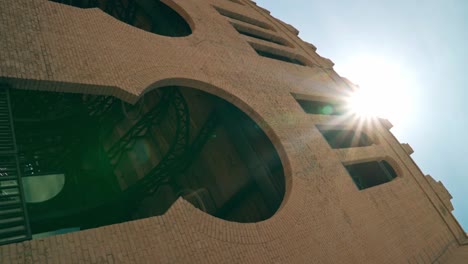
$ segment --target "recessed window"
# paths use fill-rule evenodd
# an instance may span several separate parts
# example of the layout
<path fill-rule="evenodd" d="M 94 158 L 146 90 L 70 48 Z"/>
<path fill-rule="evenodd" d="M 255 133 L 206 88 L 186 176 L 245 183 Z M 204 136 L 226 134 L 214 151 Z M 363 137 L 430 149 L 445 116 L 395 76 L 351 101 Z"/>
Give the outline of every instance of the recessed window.
<path fill-rule="evenodd" d="M 360 147 L 369 146 L 373 144 L 372 140 L 371 140 L 367 134 L 361 131 L 357 131 L 349 129 L 325 129 L 319 126 L 318 128 L 326 140 L 333 149 Z"/>
<path fill-rule="evenodd" d="M 235 20 L 243 22 L 266 29 L 271 30 L 273 30 L 272 26 L 266 23 L 250 17 L 237 13 L 236 13 L 232 11 L 217 7 L 214 8 L 221 14 L 221 15 L 229 18 Z"/>
<path fill-rule="evenodd" d="M 322 101 L 298 99 L 296 97 L 296 100 L 305 112 L 309 114 L 328 115 L 343 115 L 345 111 L 344 110 L 342 105 L 335 103 Z"/>
<path fill-rule="evenodd" d="M 359 190 L 367 189 L 368 188 L 386 183 L 391 181 L 397 177 L 396 173 L 392 166 L 385 160 L 375 161 L 346 165 L 345 167 L 355 183 Z"/>
<path fill-rule="evenodd" d="M 291 46 L 286 40 L 278 36 L 259 30 L 251 28 L 248 27 L 237 23 L 231 22 L 231 23 L 236 30 L 241 34 L 250 37 L 261 40 L 274 43 L 283 46 Z"/>

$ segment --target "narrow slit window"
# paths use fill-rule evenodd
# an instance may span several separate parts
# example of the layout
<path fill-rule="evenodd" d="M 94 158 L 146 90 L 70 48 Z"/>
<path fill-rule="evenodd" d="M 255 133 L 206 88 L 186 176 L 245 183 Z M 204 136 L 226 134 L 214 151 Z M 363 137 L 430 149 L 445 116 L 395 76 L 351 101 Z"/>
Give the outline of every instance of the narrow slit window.
<path fill-rule="evenodd" d="M 336 103 L 320 101 L 312 100 L 308 100 L 296 99 L 296 100 L 305 112 L 309 114 L 330 115 L 343 115 L 345 111 L 344 112 L 343 106 L 340 105 Z"/>
<path fill-rule="evenodd" d="M 362 190 L 389 182 L 396 178 L 397 176 L 396 172 L 388 162 L 384 160 L 379 161 L 374 161 L 354 164 L 346 165 L 345 167 L 355 183 L 359 190 Z"/>
<path fill-rule="evenodd" d="M 282 61 L 299 65 L 304 66 L 306 66 L 307 65 L 303 62 L 297 59 L 291 57 L 285 56 L 279 54 L 266 51 L 259 50 L 254 47 L 254 48 L 258 55 L 272 59 L 278 60 Z"/>
<path fill-rule="evenodd" d="M 250 30 L 245 27 L 236 24 L 232 24 L 235 29 L 241 34 L 250 37 L 257 39 L 274 43 L 280 45 L 285 46 L 289 46 L 287 42 L 283 40 L 279 37 L 274 36 L 270 34 L 268 34 L 261 32 L 257 32 L 253 30 Z"/>
<path fill-rule="evenodd" d="M 220 14 L 231 19 L 239 21 L 253 25 L 261 28 L 275 31 L 274 30 L 270 25 L 262 21 L 237 13 L 224 9 L 217 7 L 214 8 L 218 11 L 219 15 Z"/>
<path fill-rule="evenodd" d="M 326 140 L 333 149 L 347 148 L 360 147 L 370 146 L 374 143 L 367 134 L 361 131 L 357 131 L 349 129 L 325 129 L 318 127 L 319 130 L 322 134 Z"/>
<path fill-rule="evenodd" d="M 239 0 L 227 0 L 229 1 L 237 4 L 244 5 L 244 3 L 243 3 Z"/>

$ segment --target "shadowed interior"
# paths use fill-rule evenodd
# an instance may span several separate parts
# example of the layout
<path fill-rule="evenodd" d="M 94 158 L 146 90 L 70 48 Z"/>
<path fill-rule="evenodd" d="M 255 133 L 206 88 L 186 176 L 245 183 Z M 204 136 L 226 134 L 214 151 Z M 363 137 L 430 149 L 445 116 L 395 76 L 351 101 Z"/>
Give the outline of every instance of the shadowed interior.
<path fill-rule="evenodd" d="M 237 108 L 223 99 L 198 90 L 182 87 L 166 87 L 149 92 L 134 105 L 123 102 L 115 97 L 22 90 L 11 90 L 12 113 L 18 149 L 19 167 L 28 197 L 39 197 L 27 204 L 32 234 L 51 232 L 60 229 L 73 230 L 84 229 L 164 214 L 179 197 L 183 197 L 202 211 L 225 220 L 239 222 L 255 222 L 264 220 L 272 216 L 280 206 L 285 192 L 285 182 L 282 164 L 272 143 L 256 123 Z"/>
<path fill-rule="evenodd" d="M 359 163 L 348 165 L 345 166 L 348 172 L 356 185 L 360 190 L 372 187 L 386 183 L 391 181 L 395 179 L 397 175 L 395 171 L 391 165 L 385 160 L 375 161 Z"/>
<path fill-rule="evenodd" d="M 372 146 L 373 142 L 365 132 L 361 131 L 357 131 L 350 129 L 331 129 L 323 128 L 319 126 L 319 130 L 332 148 L 336 149 L 345 148 L 359 147 Z"/>

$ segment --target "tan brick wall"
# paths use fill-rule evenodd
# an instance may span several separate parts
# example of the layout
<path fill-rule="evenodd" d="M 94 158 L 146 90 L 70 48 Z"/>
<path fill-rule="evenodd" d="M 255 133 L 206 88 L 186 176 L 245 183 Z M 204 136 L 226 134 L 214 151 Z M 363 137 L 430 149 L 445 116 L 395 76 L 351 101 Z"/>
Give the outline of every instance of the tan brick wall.
<path fill-rule="evenodd" d="M 453 250 L 452 254 L 444 261 L 446 262 L 442 262 L 440 263 L 453 264 L 462 264 L 467 263 L 468 257 L 468 246 L 461 246 L 463 247 L 459 247 Z"/>
<path fill-rule="evenodd" d="M 244 5 L 225 0 L 168 0 L 164 1 L 187 17 L 193 31 L 189 37 L 173 38 L 155 35 L 121 23 L 97 9 L 79 9 L 42 0 L 8 0 L 0 2 L 0 56 L 0 80 L 20 89 L 39 89 L 114 95 L 132 103 L 147 90 L 168 85 L 187 86 L 215 94 L 231 102 L 255 120 L 271 139 L 280 155 L 286 174 L 286 194 L 281 209 L 271 218 L 260 223 L 244 224 L 223 221 L 199 211 L 183 200 L 179 200 L 166 215 L 0 247 L 1 263 L 283 263 L 430 263 L 450 258 L 462 258 L 464 250 L 456 249 L 468 239 L 446 206 L 446 202 L 435 191 L 401 145 L 382 124 L 376 123 L 367 127 L 377 144 L 369 147 L 343 150 L 332 150 L 314 125 L 342 123 L 348 126 L 350 121 L 304 113 L 290 93 L 312 98 L 329 98 L 337 100 L 352 88 L 332 70 L 332 62 L 319 56 L 313 46 L 300 40 L 293 29 L 270 16 L 251 2 L 243 1 Z M 220 15 L 213 5 L 270 25 L 277 35 L 291 42 L 293 47 L 279 47 L 256 40 L 250 41 L 273 46 L 306 59 L 309 66 L 300 66 L 258 56 L 243 36 L 236 32 L 226 17 Z M 385 157 L 397 169 L 398 177 L 390 183 L 359 191 L 341 163 L 372 160 Z"/>

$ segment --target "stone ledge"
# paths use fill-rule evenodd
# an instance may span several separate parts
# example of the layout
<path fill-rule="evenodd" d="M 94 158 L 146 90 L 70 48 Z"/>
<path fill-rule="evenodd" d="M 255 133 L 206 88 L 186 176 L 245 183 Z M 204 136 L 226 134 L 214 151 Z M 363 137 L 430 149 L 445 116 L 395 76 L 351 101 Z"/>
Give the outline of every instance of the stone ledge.
<path fill-rule="evenodd" d="M 401 145 L 407 154 L 410 155 L 414 153 L 414 151 L 411 146 L 407 143 L 402 143 Z"/>
<path fill-rule="evenodd" d="M 387 129 L 390 130 L 393 126 L 393 124 L 387 119 L 383 118 L 379 118 L 379 120 L 382 126 L 383 126 Z"/>
<path fill-rule="evenodd" d="M 430 184 L 433 188 L 434 190 L 442 201 L 445 206 L 451 211 L 455 210 L 454 209 L 451 200 L 453 198 L 449 192 L 445 187 L 441 181 L 437 181 L 429 175 L 424 176 L 427 178 Z"/>
<path fill-rule="evenodd" d="M 309 47 L 315 52 L 317 50 L 316 46 L 311 43 L 304 41 L 305 44 Z"/>
<path fill-rule="evenodd" d="M 289 24 L 277 18 L 274 18 L 288 29 L 288 31 L 289 31 L 297 36 L 299 34 L 299 30 L 296 29 L 296 28 Z"/>

